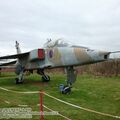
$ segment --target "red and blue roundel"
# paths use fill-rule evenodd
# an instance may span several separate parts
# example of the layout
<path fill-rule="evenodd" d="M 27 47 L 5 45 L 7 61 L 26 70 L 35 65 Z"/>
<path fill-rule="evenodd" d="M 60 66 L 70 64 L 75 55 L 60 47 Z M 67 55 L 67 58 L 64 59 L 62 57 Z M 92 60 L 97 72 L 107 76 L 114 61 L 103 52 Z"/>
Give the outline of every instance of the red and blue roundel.
<path fill-rule="evenodd" d="M 50 50 L 49 53 L 49 57 L 52 58 L 53 56 L 53 50 Z"/>

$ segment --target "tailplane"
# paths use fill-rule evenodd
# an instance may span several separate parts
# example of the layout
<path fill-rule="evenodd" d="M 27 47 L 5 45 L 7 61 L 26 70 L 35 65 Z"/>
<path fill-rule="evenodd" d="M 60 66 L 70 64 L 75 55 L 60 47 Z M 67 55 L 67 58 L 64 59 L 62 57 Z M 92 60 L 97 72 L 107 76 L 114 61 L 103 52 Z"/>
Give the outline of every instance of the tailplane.
<path fill-rule="evenodd" d="M 16 40 L 16 45 L 15 45 L 17 52 L 17 54 L 20 54 L 21 52 L 19 45 L 19 44 Z"/>

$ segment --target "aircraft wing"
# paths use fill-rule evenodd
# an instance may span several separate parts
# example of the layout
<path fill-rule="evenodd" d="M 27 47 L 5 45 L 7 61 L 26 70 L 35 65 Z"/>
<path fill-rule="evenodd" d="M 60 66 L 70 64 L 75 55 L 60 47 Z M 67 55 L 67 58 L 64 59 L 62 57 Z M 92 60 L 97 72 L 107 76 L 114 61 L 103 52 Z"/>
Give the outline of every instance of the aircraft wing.
<path fill-rule="evenodd" d="M 4 63 L 1 63 L 0 66 L 7 66 L 13 64 L 14 64 L 18 61 L 17 60 L 13 61 Z"/>
<path fill-rule="evenodd" d="M 12 55 L 4 56 L 0 57 L 0 59 L 12 59 L 21 58 L 25 57 L 29 55 L 29 52 L 27 52 L 25 53 L 16 54 Z"/>

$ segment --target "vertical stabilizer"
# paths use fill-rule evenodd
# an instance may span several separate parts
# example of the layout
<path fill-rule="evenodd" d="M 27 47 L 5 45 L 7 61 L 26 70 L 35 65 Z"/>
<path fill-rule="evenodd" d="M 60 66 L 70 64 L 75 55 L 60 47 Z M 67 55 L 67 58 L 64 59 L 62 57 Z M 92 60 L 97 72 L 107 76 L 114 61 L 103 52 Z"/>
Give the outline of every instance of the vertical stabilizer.
<path fill-rule="evenodd" d="M 16 40 L 16 45 L 15 45 L 17 52 L 17 54 L 20 54 L 21 52 L 19 45 L 19 44 Z"/>

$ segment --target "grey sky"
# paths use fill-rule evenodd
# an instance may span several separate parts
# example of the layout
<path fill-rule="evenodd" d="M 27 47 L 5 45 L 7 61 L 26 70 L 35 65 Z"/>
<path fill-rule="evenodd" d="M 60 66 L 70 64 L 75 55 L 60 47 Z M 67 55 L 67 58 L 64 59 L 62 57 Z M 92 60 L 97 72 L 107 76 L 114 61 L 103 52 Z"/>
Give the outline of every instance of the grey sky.
<path fill-rule="evenodd" d="M 0 3 L 0 55 L 14 53 L 16 52 L 14 48 L 15 40 L 19 41 L 24 52 L 32 49 L 41 47 L 45 43 L 47 38 L 57 39 L 62 38 L 67 41 L 79 45 L 87 46 L 96 49 L 100 49 L 112 51 L 116 50 L 120 50 L 120 0 L 64 0 L 1 0 Z"/>

